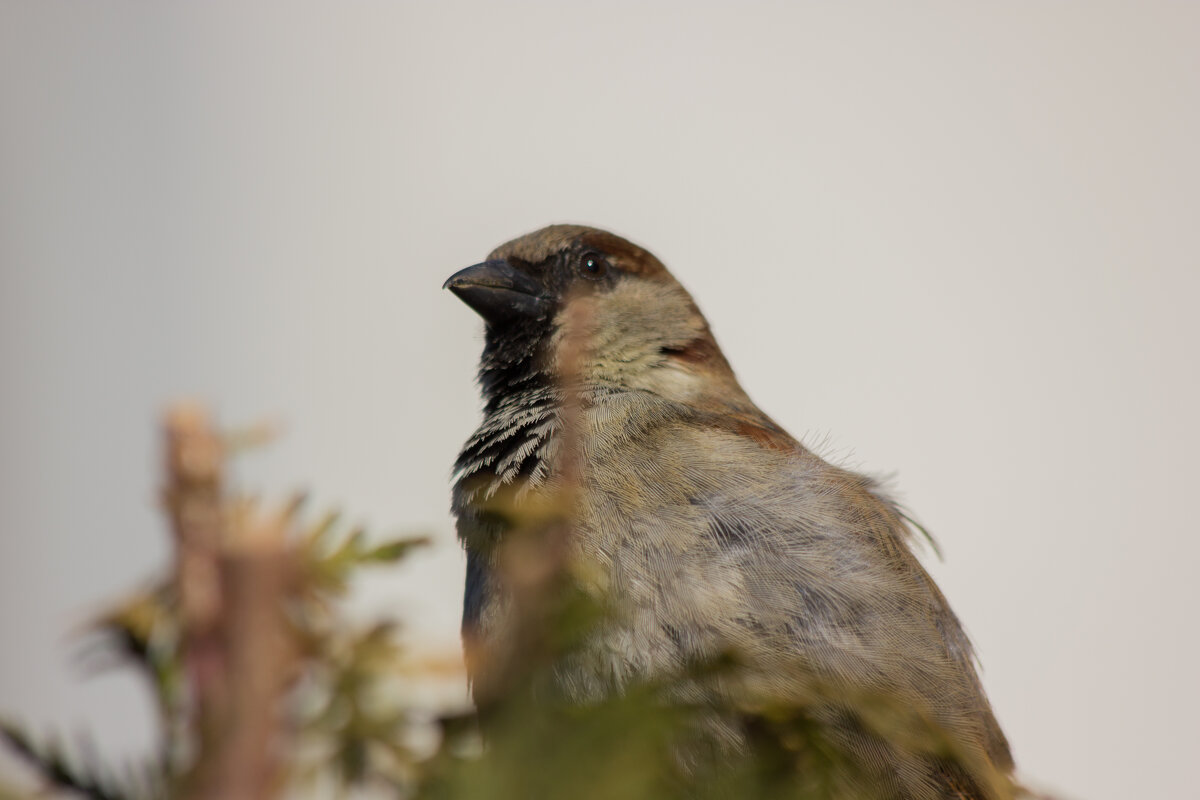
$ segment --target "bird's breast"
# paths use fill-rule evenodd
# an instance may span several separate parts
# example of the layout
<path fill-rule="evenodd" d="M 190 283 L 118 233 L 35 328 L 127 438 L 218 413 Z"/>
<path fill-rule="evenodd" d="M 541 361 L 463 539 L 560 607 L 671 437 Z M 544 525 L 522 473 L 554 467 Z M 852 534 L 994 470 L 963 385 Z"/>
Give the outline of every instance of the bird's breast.
<path fill-rule="evenodd" d="M 480 426 L 464 446 L 456 462 L 456 507 L 461 509 L 494 496 L 504 487 L 518 485 L 537 485 L 544 482 L 549 472 L 559 420 L 557 396 L 550 390 L 541 390 L 499 402 L 489 410 Z"/>

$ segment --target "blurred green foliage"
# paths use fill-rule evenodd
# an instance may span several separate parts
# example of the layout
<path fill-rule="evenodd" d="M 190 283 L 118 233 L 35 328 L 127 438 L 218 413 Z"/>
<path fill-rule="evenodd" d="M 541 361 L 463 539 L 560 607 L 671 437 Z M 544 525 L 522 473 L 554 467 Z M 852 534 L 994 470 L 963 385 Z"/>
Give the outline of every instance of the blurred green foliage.
<path fill-rule="evenodd" d="M 651 800 L 740 798 L 861 799 L 898 797 L 882 766 L 851 757 L 850 737 L 909 752 L 962 779 L 963 797 L 1007 798 L 1017 793 L 1006 776 L 970 759 L 920 711 L 886 696 L 852 692 L 825 685 L 796 664 L 789 697 L 762 697 L 718 708 L 685 700 L 731 694 L 692 690 L 737 680 L 738 654 L 731 652 L 588 703 L 570 702 L 556 690 L 556 670 L 586 649 L 593 630 L 610 620 L 603 599 L 585 593 L 560 563 L 528 594 L 523 623 L 518 626 L 516 656 L 497 666 L 502 676 L 477 713 L 433 708 L 403 690 L 414 674 L 393 621 L 355 622 L 344 612 L 347 593 L 361 571 L 397 564 L 427 541 L 416 536 L 373 542 L 362 529 L 343 530 L 336 513 L 302 524 L 302 502 L 296 499 L 284 511 L 289 578 L 280 609 L 294 657 L 276 722 L 282 782 L 267 793 L 295 797 L 395 797 L 419 800 Z M 198 742 L 194 693 L 189 679 L 179 589 L 172 579 L 160 582 L 99 617 L 86 661 L 96 669 L 130 664 L 145 677 L 159 714 L 159 749 L 139 763 L 117 767 L 102 762 L 84 735 L 70 748 L 54 737 L 38 739 L 10 721 L 0 723 L 0 734 L 56 790 L 102 800 L 184 798 L 204 748 Z M 713 733 L 716 720 L 735 723 L 750 747 L 733 747 Z M 564 514 L 554 513 L 530 527 L 565 535 Z M 541 539 L 529 538 L 532 553 L 546 551 Z"/>

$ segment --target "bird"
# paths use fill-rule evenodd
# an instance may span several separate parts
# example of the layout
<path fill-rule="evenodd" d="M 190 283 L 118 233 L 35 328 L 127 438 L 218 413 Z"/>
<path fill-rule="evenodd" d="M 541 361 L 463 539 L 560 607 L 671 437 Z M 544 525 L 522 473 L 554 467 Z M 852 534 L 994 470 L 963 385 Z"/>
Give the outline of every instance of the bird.
<path fill-rule="evenodd" d="M 755 405 L 741 386 L 693 297 L 653 253 L 606 230 L 558 223 L 501 244 L 484 261 L 454 273 L 443 285 L 483 318 L 485 335 L 478 376 L 484 403 L 482 421 L 456 458 L 452 508 L 467 561 L 462 628 L 476 701 L 482 702 L 499 654 L 514 648 L 514 589 L 505 583 L 499 552 L 526 509 L 531 514 L 565 485 L 571 489 L 565 551 L 582 583 L 605 595 L 621 614 L 595 635 L 586 655 L 556 672 L 563 693 L 583 703 L 726 653 L 737 653 L 741 678 L 688 689 L 692 698 L 719 704 L 735 691 L 758 697 L 793 692 L 799 663 L 815 684 L 882 695 L 929 718 L 977 770 L 952 767 L 935 757 L 887 745 L 838 719 L 844 745 L 877 771 L 885 796 L 900 798 L 993 798 L 1003 794 L 982 772 L 1008 776 L 1014 768 L 1010 748 L 982 687 L 971 643 L 945 597 L 914 553 L 915 525 L 875 479 L 828 462 L 797 440 Z M 731 714 L 714 720 L 711 734 L 731 751 L 752 746 L 751 735 Z"/>

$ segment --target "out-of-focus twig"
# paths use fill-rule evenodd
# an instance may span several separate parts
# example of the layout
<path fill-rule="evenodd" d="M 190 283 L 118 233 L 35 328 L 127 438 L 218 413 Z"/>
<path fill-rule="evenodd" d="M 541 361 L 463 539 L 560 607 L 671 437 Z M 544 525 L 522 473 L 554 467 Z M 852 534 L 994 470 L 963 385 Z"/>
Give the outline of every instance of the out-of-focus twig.
<path fill-rule="evenodd" d="M 553 475 L 544 486 L 532 487 L 515 484 L 499 491 L 493 501 L 499 515 L 512 524 L 497 548 L 497 572 L 511 603 L 514 627 L 499 648 L 484 648 L 467 638 L 464 643 L 469 662 L 491 661 L 489 670 L 475 670 L 474 699 L 486 716 L 488 707 L 555 660 L 557 644 L 552 641 L 555 632 L 564 628 L 560 620 L 570 588 L 572 529 L 577 508 L 583 458 L 584 410 L 587 399 L 582 370 L 589 353 L 593 312 L 586 302 L 566 304 L 552 355 L 559 377 L 556 389 L 562 394 L 556 428 Z"/>
<path fill-rule="evenodd" d="M 224 449 L 206 410 L 194 405 L 178 405 L 168 411 L 165 425 L 166 449 L 166 484 L 163 491 L 163 501 L 175 539 L 175 570 L 184 632 L 183 655 L 196 706 L 195 722 L 201 736 L 215 726 L 204 716 L 228 705 L 223 678 L 227 670 L 220 634 L 220 618 L 223 610 L 220 581 L 219 552 L 222 542 L 222 464 Z"/>
<path fill-rule="evenodd" d="M 135 665 L 150 682 L 160 714 L 161 741 L 154 755 L 117 770 L 100 758 L 84 736 L 69 748 L 59 738 L 37 739 L 16 723 L 0 719 L 0 744 L 6 741 L 51 787 L 103 800 L 266 800 L 311 778 L 347 788 L 371 784 L 405 792 L 415 783 L 420 752 L 408 743 L 421 721 L 404 698 L 405 681 L 460 674 L 454 658 L 420 662 L 406 658 L 393 621 L 360 624 L 346 618 L 339 608 L 360 568 L 398 563 L 430 540 L 414 535 L 373 542 L 362 528 L 342 532 L 334 513 L 304 525 L 301 494 L 269 512 L 225 487 L 225 462 L 240 449 L 262 441 L 270 431 L 261 425 L 240 436 L 218 429 L 204 408 L 180 404 L 165 415 L 162 502 L 175 547 L 169 574 L 100 615 L 87 629 L 101 634 L 82 654 L 91 670 L 123 664 Z"/>
<path fill-rule="evenodd" d="M 285 532 L 291 515 L 260 516 L 250 504 L 230 509 L 222 495 L 223 443 L 206 412 L 196 406 L 178 406 L 169 412 L 166 424 L 167 484 L 163 494 L 176 542 L 176 573 L 183 627 L 183 656 L 192 692 L 192 727 L 199 748 L 195 764 L 180 791 L 185 800 L 253 800 L 272 796 L 281 785 L 278 751 L 282 736 L 280 706 L 294 657 L 283 614 L 292 568 Z"/>

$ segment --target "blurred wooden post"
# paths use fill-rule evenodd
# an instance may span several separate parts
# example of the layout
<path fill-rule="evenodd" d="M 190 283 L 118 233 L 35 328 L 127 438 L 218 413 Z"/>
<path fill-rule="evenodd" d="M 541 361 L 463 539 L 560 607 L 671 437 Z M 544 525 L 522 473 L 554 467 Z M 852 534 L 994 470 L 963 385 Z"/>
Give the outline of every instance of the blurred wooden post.
<path fill-rule="evenodd" d="M 169 411 L 165 424 L 167 480 L 163 498 L 173 529 L 176 546 L 176 572 L 183 625 L 183 652 L 191 694 L 191 728 L 198 750 L 190 776 L 176 793 L 187 800 L 255 800 L 276 795 L 281 781 L 278 752 L 282 737 L 280 701 L 290 675 L 293 655 L 282 611 L 290 580 L 290 557 L 286 544 L 286 518 L 259 518 L 248 506 L 233 510 L 223 496 L 222 477 L 225 448 L 208 414 L 200 407 L 180 404 Z"/>

